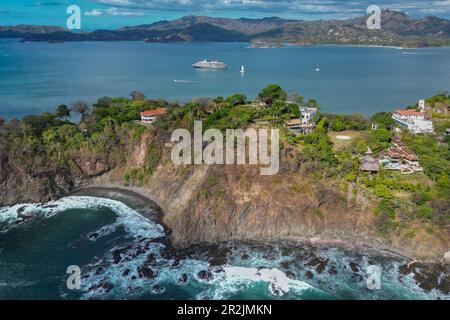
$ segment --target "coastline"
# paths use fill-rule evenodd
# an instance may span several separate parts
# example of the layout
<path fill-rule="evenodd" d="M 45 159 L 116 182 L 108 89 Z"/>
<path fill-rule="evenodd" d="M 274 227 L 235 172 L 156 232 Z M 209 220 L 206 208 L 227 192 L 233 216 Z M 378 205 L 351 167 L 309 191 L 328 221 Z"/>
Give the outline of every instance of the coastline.
<path fill-rule="evenodd" d="M 313 247 L 336 247 L 360 253 L 365 253 L 370 252 L 376 255 L 387 257 L 396 258 L 412 262 L 417 260 L 403 252 L 388 247 L 382 246 L 357 239 L 347 238 L 323 238 L 319 237 L 305 238 L 300 238 L 282 239 L 275 241 L 290 242 L 300 245 L 309 245 Z M 170 235 L 172 231 L 163 221 L 164 212 L 160 207 L 154 197 L 143 188 L 137 187 L 129 187 L 118 184 L 91 184 L 82 187 L 70 194 L 71 195 L 84 194 L 89 191 L 94 192 L 100 192 L 122 194 L 127 196 L 139 198 L 141 200 L 152 203 L 160 210 L 162 215 L 160 223 L 168 230 Z M 254 242 L 256 242 L 261 244 L 273 242 L 271 241 L 262 239 Z M 438 263 L 441 261 L 437 260 L 435 261 L 423 261 L 427 263 Z M 212 242 L 211 244 L 220 244 Z"/>
<path fill-rule="evenodd" d="M 428 46 L 424 46 L 408 47 L 391 45 L 375 44 L 354 44 L 332 43 L 312 43 L 304 44 L 283 42 L 278 45 L 267 44 L 269 46 L 252 46 L 252 42 L 244 41 L 210 41 L 204 42 L 200 41 L 174 42 L 162 42 L 149 42 L 152 44 L 165 44 L 169 45 L 178 44 L 187 44 L 185 45 L 196 44 L 218 43 L 220 44 L 225 43 L 246 44 L 245 49 L 278 49 L 288 47 L 352 47 L 375 48 L 379 48 L 403 50 L 431 49 L 444 48 L 450 48 L 450 45 Z M 82 42 L 87 43 L 115 43 L 120 42 L 124 43 L 128 42 L 130 43 L 147 42 L 140 40 L 91 40 L 77 41 L 75 40 L 54 42 L 48 41 L 24 41 L 20 38 L 0 38 L 0 41 L 11 40 L 11 42 L 18 42 L 22 44 L 37 43 L 57 44 Z"/>

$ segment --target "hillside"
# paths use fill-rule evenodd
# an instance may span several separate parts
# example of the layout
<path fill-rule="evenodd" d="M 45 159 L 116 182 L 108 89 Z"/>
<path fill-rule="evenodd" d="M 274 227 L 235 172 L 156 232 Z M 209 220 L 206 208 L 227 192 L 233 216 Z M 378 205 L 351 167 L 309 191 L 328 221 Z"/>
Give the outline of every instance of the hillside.
<path fill-rule="evenodd" d="M 21 38 L 25 41 L 47 41 L 51 42 L 72 41 L 143 41 L 156 42 L 189 41 L 246 42 L 250 41 L 276 43 L 285 43 L 305 45 L 312 44 L 335 44 L 380 45 L 412 47 L 437 46 L 450 46 L 450 21 L 431 16 L 426 17 L 416 20 L 401 12 L 389 10 L 383 10 L 382 15 L 382 30 L 367 30 L 366 25 L 367 16 L 352 19 L 340 20 L 324 20 L 312 21 L 286 20 L 275 17 L 256 19 L 240 19 L 220 18 L 201 16 L 188 16 L 172 21 L 161 21 L 150 24 L 126 27 L 114 30 L 99 30 L 91 32 L 72 32 L 56 27 L 23 26 L 9 27 L 0 27 L 0 38 Z"/>
<path fill-rule="evenodd" d="M 164 223 L 170 228 L 172 241 L 176 247 L 187 247 L 193 244 L 238 240 L 270 241 L 275 240 L 310 241 L 321 243 L 350 244 L 357 247 L 368 246 L 422 260 L 440 260 L 448 249 L 449 229 L 448 197 L 450 187 L 447 140 L 438 141 L 449 122 L 447 113 L 439 113 L 438 136 L 415 137 L 405 134 L 404 140 L 420 157 L 425 172 L 407 176 L 383 171 L 373 176 L 358 170 L 358 155 L 369 146 L 378 153 L 389 145 L 392 134 L 388 129 L 369 130 L 371 121 L 383 122 L 385 115 L 381 113 L 371 120 L 356 116 L 319 115 L 316 133 L 295 137 L 283 127 L 284 121 L 295 116 L 295 110 L 272 98 L 285 99 L 286 95 L 278 86 L 269 86 L 260 95 L 272 104 L 266 108 L 259 107 L 241 95 L 189 103 L 183 106 L 139 98 L 103 98 L 94 104 L 91 112 L 83 111 L 82 121 L 77 125 L 66 120 L 67 112 L 26 117 L 21 121 L 0 122 L 0 206 L 28 202 L 43 202 L 61 197 L 85 186 L 111 186 L 136 189 L 152 198 L 164 210 Z M 257 166 L 245 165 L 234 166 L 174 165 L 169 157 L 173 146 L 169 139 L 175 128 L 192 129 L 194 119 L 203 119 L 204 128 L 278 127 L 281 133 L 280 171 L 275 176 L 261 176 Z M 137 122 L 140 111 L 163 107 L 170 111 L 153 125 L 143 125 Z M 329 138 L 333 130 L 354 130 L 359 137 L 342 148 Z M 427 100 L 440 107 L 450 104 L 450 97 L 441 95 Z M 316 105 L 311 99 L 307 105 Z"/>

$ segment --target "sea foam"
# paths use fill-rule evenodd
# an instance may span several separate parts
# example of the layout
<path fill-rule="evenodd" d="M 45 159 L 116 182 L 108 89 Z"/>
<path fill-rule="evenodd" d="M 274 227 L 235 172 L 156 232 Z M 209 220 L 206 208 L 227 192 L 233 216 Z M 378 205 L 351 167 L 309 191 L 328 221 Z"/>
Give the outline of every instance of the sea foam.
<path fill-rule="evenodd" d="M 150 237 L 153 238 L 164 236 L 164 228 L 160 225 L 155 223 L 129 207 L 123 203 L 115 200 L 110 199 L 86 196 L 72 196 L 43 204 L 39 203 L 18 204 L 13 206 L 0 208 L 0 222 L 5 222 L 9 224 L 19 223 L 23 220 L 20 215 L 30 216 L 34 215 L 45 218 L 49 218 L 62 213 L 70 209 L 89 209 L 94 210 L 104 208 L 110 208 L 117 216 L 117 224 L 123 225 L 126 231 L 134 236 Z"/>

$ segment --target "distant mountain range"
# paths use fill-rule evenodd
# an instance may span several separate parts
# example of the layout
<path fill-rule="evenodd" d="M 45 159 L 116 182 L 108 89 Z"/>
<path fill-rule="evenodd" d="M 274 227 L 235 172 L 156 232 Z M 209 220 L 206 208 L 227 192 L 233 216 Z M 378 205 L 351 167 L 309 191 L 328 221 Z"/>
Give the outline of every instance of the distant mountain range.
<path fill-rule="evenodd" d="M 450 46 L 450 20 L 438 18 L 433 16 L 418 19 L 414 19 L 401 12 L 389 10 L 383 10 L 382 15 L 382 30 L 369 30 L 366 26 L 367 16 L 343 20 L 325 20 L 311 21 L 289 20 L 274 17 L 259 19 L 235 19 L 200 16 L 188 16 L 172 21 L 161 21 L 150 24 L 126 27 L 113 30 L 98 30 L 91 32 L 72 32 L 56 26 L 29 26 L 25 25 L 0 27 L 0 38 L 21 38 L 25 41 L 40 41 L 53 42 L 76 41 L 137 41 L 160 42 L 195 42 L 206 41 L 229 42 L 252 42 L 256 46 L 275 45 L 285 43 L 301 45 L 328 44 L 375 45 L 411 47 L 438 46 Z"/>

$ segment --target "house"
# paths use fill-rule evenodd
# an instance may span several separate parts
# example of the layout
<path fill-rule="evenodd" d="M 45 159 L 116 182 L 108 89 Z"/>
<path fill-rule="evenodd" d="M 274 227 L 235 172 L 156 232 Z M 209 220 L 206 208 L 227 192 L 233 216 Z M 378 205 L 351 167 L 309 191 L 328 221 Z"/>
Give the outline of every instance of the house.
<path fill-rule="evenodd" d="M 300 119 L 293 119 L 286 122 L 285 125 L 288 129 L 291 132 L 295 134 L 301 134 L 302 132 L 302 124 Z"/>
<path fill-rule="evenodd" d="M 300 118 L 294 119 L 286 122 L 285 125 L 291 132 L 297 135 L 304 134 L 309 134 L 315 131 L 316 126 L 314 122 L 314 118 L 318 113 L 318 108 L 303 108 L 299 108 L 299 110 L 301 115 Z"/>
<path fill-rule="evenodd" d="M 419 159 L 413 152 L 406 148 L 391 147 L 393 148 L 389 148 L 383 160 L 382 161 L 384 166 L 389 170 L 400 170 L 407 173 L 418 172 L 422 172 L 423 170 L 419 163 Z"/>
<path fill-rule="evenodd" d="M 380 164 L 388 170 L 393 170 L 400 171 L 405 174 L 408 174 L 416 172 L 421 172 L 424 170 L 420 165 L 418 156 L 408 149 L 399 136 L 394 136 L 392 139 L 392 144 L 393 146 L 388 149 L 384 157 L 380 160 Z"/>
<path fill-rule="evenodd" d="M 365 155 L 361 157 L 360 162 L 360 170 L 363 171 L 373 173 L 377 173 L 379 170 L 379 165 L 375 158 L 373 156 L 372 150 L 368 147 L 366 152 Z"/>
<path fill-rule="evenodd" d="M 161 115 L 166 113 L 167 110 L 164 108 L 157 108 L 159 109 L 149 110 L 145 111 L 140 113 L 142 123 L 146 123 L 150 124 L 156 121 L 157 117 Z"/>
<path fill-rule="evenodd" d="M 420 99 L 419 104 L 419 111 L 414 109 L 400 110 L 396 111 L 393 115 L 392 118 L 398 125 L 402 127 L 406 127 L 409 131 L 415 134 L 422 133 L 433 133 L 434 131 L 433 125 L 432 121 L 428 120 L 426 116 L 425 109 L 425 101 Z"/>
<path fill-rule="evenodd" d="M 314 118 L 318 113 L 318 109 L 316 108 L 310 108 L 302 107 L 301 109 L 300 107 L 301 121 L 303 126 L 310 126 L 313 122 Z"/>

